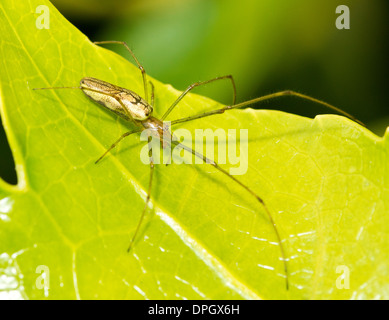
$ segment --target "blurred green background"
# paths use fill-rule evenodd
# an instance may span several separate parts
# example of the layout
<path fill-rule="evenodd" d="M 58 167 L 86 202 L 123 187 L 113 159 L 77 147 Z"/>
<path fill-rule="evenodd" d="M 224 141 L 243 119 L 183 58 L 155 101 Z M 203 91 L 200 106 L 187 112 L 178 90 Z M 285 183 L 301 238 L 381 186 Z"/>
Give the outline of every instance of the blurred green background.
<path fill-rule="evenodd" d="M 165 0 L 114 0 L 108 1 L 86 0 L 52 0 L 54 4 L 63 15 L 93 41 L 104 40 L 123 40 L 128 43 L 144 66 L 148 74 L 165 83 L 169 83 L 183 91 L 190 83 L 232 73 L 237 84 L 238 102 L 285 89 L 298 91 L 326 101 L 352 114 L 368 125 L 369 129 L 382 136 L 389 123 L 388 92 L 388 66 L 389 4 L 387 0 L 336 1 L 332 0 Z M 317 114 L 331 112 L 320 106 L 290 97 L 262 103 L 258 108 L 275 109 L 311 117 Z M 16 183 L 14 165 L 3 129 L 0 127 L 0 177 L 11 183 Z M 195 91 L 227 104 L 231 103 L 232 92 L 228 81 L 221 81 Z M 337 15 L 335 11 L 338 5 L 347 5 L 350 10 L 350 30 L 338 30 L 335 26 Z M 121 47 L 110 44 L 109 48 L 127 57 L 128 53 Z"/>

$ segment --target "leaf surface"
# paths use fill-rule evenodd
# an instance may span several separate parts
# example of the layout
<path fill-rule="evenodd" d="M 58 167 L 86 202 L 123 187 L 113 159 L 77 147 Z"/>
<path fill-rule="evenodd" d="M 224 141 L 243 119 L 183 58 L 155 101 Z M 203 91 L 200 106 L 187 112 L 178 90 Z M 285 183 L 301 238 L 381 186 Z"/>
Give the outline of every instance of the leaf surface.
<path fill-rule="evenodd" d="M 27 2 L 6 0 L 0 4 L 1 51 L 0 70 L 1 92 L 1 116 L 15 160 L 19 185 L 11 186 L 0 180 L 0 296 L 33 299 L 179 299 L 388 298 L 388 211 L 389 203 L 388 138 L 378 138 L 366 129 L 343 117 L 332 115 L 318 116 L 314 120 L 276 111 L 246 109 L 233 111 L 176 126 L 190 130 L 195 140 L 195 129 L 248 129 L 248 169 L 246 174 L 236 177 L 255 191 L 266 203 L 278 227 L 288 260 L 290 290 L 285 290 L 283 265 L 276 236 L 263 208 L 237 184 L 207 164 L 156 166 L 151 205 L 131 254 L 125 252 L 141 215 L 148 186 L 149 167 L 140 161 L 140 152 L 144 145 L 136 134 L 127 138 L 96 166 L 94 161 L 123 133 L 129 130 L 129 124 L 91 101 L 79 90 L 32 91 L 35 87 L 77 86 L 82 77 L 95 77 L 143 94 L 143 88 L 139 69 L 122 57 L 95 45 L 63 18 L 49 2 L 32 0 Z M 222 107 L 218 102 L 190 93 L 169 116 L 175 119 Z M 155 86 L 155 116 L 160 116 L 181 93 L 149 77 Z M 44 3 L 50 8 L 50 29 L 37 29 L 35 8 Z M 42 268 L 49 271 L 49 289 L 42 288 Z M 227 170 L 233 165 L 220 165 Z"/>

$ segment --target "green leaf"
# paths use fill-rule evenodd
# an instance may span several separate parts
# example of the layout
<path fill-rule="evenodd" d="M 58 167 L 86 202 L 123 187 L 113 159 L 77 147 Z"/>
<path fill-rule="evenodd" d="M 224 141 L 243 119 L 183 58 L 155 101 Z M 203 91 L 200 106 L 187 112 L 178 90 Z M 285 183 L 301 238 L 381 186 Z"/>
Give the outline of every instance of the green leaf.
<path fill-rule="evenodd" d="M 389 172 L 387 168 L 389 146 L 387 136 L 380 138 L 350 120 L 334 115 L 318 116 L 313 120 L 276 111 L 238 110 L 180 125 L 194 133 L 198 128 L 248 129 L 248 172 L 236 177 L 264 199 L 278 227 L 288 260 L 290 290 L 286 290 L 281 255 L 276 236 L 263 208 L 241 187 L 209 165 L 157 165 L 152 194 L 151 207 L 141 228 L 141 233 L 129 255 L 126 251 L 141 214 L 148 186 L 149 167 L 140 161 L 140 152 L 144 144 L 136 135 L 127 138 L 96 166 L 95 161 L 130 125 L 91 101 L 79 90 L 32 91 L 36 87 L 77 86 L 81 78 L 87 76 L 98 78 L 143 94 L 140 70 L 123 57 L 95 45 L 71 25 L 46 1 L 6 1 L 0 3 L 1 53 L 0 69 L 1 85 L 1 117 L 15 160 L 19 184 L 12 187 L 0 179 L 0 296 L 9 298 L 90 299 L 181 299 L 368 298 L 389 298 L 387 250 L 388 244 Z M 169 118 L 175 119 L 222 107 L 216 102 L 191 93 L 179 104 Z M 160 116 L 181 93 L 149 77 L 155 86 L 155 116 Z M 50 29 L 37 30 L 35 8 L 43 3 L 50 8 Z M 49 288 L 43 288 L 42 267 L 49 282 Z"/>

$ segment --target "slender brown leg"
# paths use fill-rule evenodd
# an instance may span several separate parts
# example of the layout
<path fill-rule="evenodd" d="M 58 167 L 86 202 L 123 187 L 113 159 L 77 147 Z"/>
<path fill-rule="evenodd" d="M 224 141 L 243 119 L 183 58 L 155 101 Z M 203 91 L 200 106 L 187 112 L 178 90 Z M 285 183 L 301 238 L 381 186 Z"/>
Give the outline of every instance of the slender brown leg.
<path fill-rule="evenodd" d="M 110 40 L 108 41 L 96 41 L 93 43 L 98 44 L 120 44 L 124 46 L 129 52 L 133 58 L 141 72 L 143 80 L 144 86 L 144 96 L 146 101 L 148 102 L 148 95 L 147 84 L 146 73 L 144 68 L 140 63 L 133 52 L 127 44 L 127 43 L 123 41 Z"/>
<path fill-rule="evenodd" d="M 180 101 L 184 98 L 186 94 L 196 87 L 210 83 L 219 80 L 226 79 L 230 79 L 231 82 L 233 87 L 233 105 L 235 105 L 236 101 L 236 88 L 234 80 L 232 76 L 233 75 L 227 75 L 225 76 L 218 77 L 205 81 L 203 81 L 194 83 L 187 88 L 177 99 L 169 108 L 162 117 L 161 120 L 163 121 L 171 112 Z"/>
<path fill-rule="evenodd" d="M 134 133 L 140 132 L 142 129 L 140 128 L 138 129 L 124 133 L 119 139 L 112 144 L 110 148 L 107 149 L 104 153 L 99 159 L 95 161 L 95 165 L 96 164 L 113 149 L 114 149 L 121 140 L 130 135 Z"/>
<path fill-rule="evenodd" d="M 271 222 L 274 232 L 275 232 L 280 249 L 285 274 L 286 288 L 288 291 L 289 287 L 288 272 L 286 256 L 282 241 L 275 222 L 268 208 L 263 199 L 259 196 L 251 189 L 226 171 L 218 165 L 215 161 L 211 160 L 205 156 L 186 146 L 176 141 L 171 141 L 171 143 L 182 148 L 187 151 L 192 153 L 195 156 L 203 160 L 204 162 L 209 164 L 238 184 L 255 198 L 259 203 L 265 210 L 269 220 Z"/>
<path fill-rule="evenodd" d="M 152 82 L 150 81 L 149 80 L 149 84 L 151 88 L 151 101 L 150 99 L 151 103 L 151 106 L 154 107 L 154 96 L 155 98 L 154 93 L 154 86 Z"/>
<path fill-rule="evenodd" d="M 145 214 L 149 203 L 151 194 L 152 184 L 154 169 L 154 165 L 152 156 L 151 143 L 151 137 L 149 137 L 149 147 L 150 167 L 150 172 L 149 185 L 148 189 L 147 196 L 143 210 L 141 216 L 134 234 L 132 238 L 129 246 L 126 252 L 130 252 L 131 249 L 133 245 L 137 235 L 140 229 L 140 227 L 144 219 Z"/>
<path fill-rule="evenodd" d="M 171 121 L 171 125 L 175 124 L 189 121 L 206 117 L 216 114 L 221 114 L 228 110 L 230 110 L 245 107 L 264 101 L 276 98 L 283 96 L 294 96 L 302 99 L 311 101 L 324 106 L 337 112 L 366 127 L 367 126 L 350 114 L 332 105 L 318 99 L 299 93 L 292 91 L 286 90 L 288 91 L 283 91 L 267 95 L 257 98 L 240 103 L 230 106 L 226 106 L 220 109 L 214 110 L 198 115 L 192 116 Z"/>

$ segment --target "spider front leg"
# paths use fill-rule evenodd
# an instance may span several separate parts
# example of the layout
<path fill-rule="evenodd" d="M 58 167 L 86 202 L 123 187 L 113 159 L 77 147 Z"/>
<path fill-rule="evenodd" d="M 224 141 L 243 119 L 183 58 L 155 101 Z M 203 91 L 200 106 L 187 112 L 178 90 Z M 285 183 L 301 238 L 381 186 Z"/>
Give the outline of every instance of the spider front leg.
<path fill-rule="evenodd" d="M 231 82 L 233 89 L 233 104 L 231 105 L 235 105 L 236 101 L 236 87 L 235 82 L 232 76 L 233 75 L 225 75 L 227 76 L 222 76 L 218 77 L 205 81 L 197 82 L 190 85 L 173 103 L 161 118 L 162 122 L 166 118 L 180 101 L 192 90 L 196 87 L 198 87 L 218 80 L 229 79 Z"/>
<path fill-rule="evenodd" d="M 149 84 L 151 88 L 151 98 L 150 102 L 151 101 L 150 103 L 153 108 L 154 106 L 154 97 L 155 99 L 154 93 L 154 89 L 155 89 L 153 84 L 150 80 L 149 83 Z"/>
<path fill-rule="evenodd" d="M 109 40 L 107 41 L 95 41 L 94 44 L 118 44 L 123 45 L 126 49 L 131 55 L 136 63 L 141 72 L 144 86 L 144 96 L 147 103 L 148 101 L 148 94 L 147 85 L 146 72 L 144 68 L 140 63 L 133 52 L 127 44 L 127 43 L 123 41 Z"/>
<path fill-rule="evenodd" d="M 224 108 L 214 110 L 197 115 L 187 117 L 171 121 L 171 125 L 190 121 L 203 118 L 217 114 L 221 114 L 225 112 L 225 111 L 247 107 L 254 104 L 284 96 L 292 96 L 297 97 L 301 99 L 310 101 L 322 105 L 343 115 L 365 127 L 367 126 L 350 114 L 346 112 L 341 109 L 321 100 L 290 90 L 286 90 L 270 94 L 250 100 L 240 103 L 228 106 L 222 107 Z"/>

